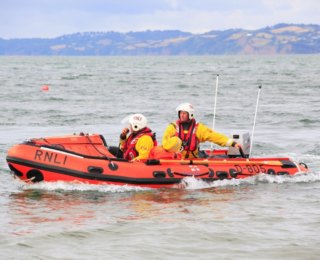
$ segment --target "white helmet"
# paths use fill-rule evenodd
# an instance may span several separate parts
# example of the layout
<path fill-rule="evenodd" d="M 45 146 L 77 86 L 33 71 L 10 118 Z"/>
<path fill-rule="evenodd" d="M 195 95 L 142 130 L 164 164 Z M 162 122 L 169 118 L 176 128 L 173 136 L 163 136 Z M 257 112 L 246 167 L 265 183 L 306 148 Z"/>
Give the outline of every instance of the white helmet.
<path fill-rule="evenodd" d="M 189 119 L 193 119 L 194 117 L 194 113 L 195 111 L 193 105 L 189 103 L 183 103 L 179 105 L 176 109 L 176 110 L 178 113 L 178 118 L 179 116 L 179 112 L 182 111 L 188 112 L 189 116 Z"/>
<path fill-rule="evenodd" d="M 131 126 L 133 131 L 138 131 L 146 127 L 147 125 L 147 120 L 145 116 L 141 114 L 134 114 L 129 117 L 129 123 Z"/>

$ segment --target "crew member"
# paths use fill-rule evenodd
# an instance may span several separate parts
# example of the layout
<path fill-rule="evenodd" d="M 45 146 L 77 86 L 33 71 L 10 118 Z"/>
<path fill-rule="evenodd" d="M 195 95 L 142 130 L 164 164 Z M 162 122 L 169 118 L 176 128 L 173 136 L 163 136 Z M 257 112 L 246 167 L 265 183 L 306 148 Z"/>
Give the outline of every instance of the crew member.
<path fill-rule="evenodd" d="M 123 153 L 123 158 L 129 160 L 135 160 L 135 161 L 143 159 L 147 159 L 152 148 L 157 145 L 154 133 L 147 126 L 147 120 L 145 116 L 141 114 L 134 114 L 128 117 L 129 127 L 125 127 L 122 131 L 120 135 L 120 149 Z"/>
<path fill-rule="evenodd" d="M 163 136 L 162 143 L 163 148 L 166 149 L 170 143 L 170 138 L 176 136 L 181 139 L 182 143 L 182 157 L 185 158 L 190 158 L 190 159 L 198 157 L 199 144 L 207 141 L 212 142 L 221 146 L 232 146 L 240 150 L 241 145 L 237 143 L 232 139 L 221 133 L 215 131 L 205 125 L 201 123 L 196 122 L 194 115 L 195 110 L 192 104 L 188 103 L 182 103 L 175 109 L 178 113 L 178 120 L 175 122 L 169 124 L 166 129 Z"/>

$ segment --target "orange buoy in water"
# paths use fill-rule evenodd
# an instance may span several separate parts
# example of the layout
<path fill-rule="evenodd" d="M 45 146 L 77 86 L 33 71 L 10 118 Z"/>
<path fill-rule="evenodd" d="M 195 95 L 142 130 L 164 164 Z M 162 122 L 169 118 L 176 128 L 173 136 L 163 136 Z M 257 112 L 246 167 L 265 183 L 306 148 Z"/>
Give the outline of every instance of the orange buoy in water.
<path fill-rule="evenodd" d="M 47 85 L 43 85 L 41 89 L 43 91 L 48 91 L 49 90 L 49 86 Z"/>

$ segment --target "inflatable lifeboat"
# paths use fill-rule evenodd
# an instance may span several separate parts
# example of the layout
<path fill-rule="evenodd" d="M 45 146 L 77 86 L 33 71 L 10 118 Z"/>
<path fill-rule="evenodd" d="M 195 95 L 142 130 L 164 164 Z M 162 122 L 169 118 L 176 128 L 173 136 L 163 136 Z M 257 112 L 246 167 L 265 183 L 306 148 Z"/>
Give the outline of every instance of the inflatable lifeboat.
<path fill-rule="evenodd" d="M 9 149 L 6 159 L 12 173 L 23 181 L 32 183 L 44 181 L 49 182 L 63 181 L 68 182 L 79 182 L 89 184 L 100 184 L 127 185 L 154 188 L 169 187 L 177 187 L 181 182 L 183 178 L 192 176 L 207 182 L 218 180 L 235 178 L 240 179 L 263 173 L 273 175 L 293 175 L 299 172 L 308 172 L 307 166 L 302 163 L 297 163 L 288 158 L 246 158 L 230 156 L 225 150 L 210 152 L 210 156 L 191 160 L 171 159 L 149 159 L 144 161 L 134 162 L 119 158 L 111 154 L 102 135 L 82 133 L 68 136 L 41 138 L 28 140 L 20 144 L 15 145 Z"/>

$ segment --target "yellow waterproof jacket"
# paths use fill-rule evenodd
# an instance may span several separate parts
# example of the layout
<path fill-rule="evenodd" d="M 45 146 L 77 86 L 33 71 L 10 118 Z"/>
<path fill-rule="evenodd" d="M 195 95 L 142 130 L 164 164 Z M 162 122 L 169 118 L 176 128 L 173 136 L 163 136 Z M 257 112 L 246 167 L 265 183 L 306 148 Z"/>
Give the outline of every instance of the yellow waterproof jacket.
<path fill-rule="evenodd" d="M 197 129 L 195 134 L 199 142 L 200 143 L 205 142 L 207 141 L 212 142 L 221 146 L 231 146 L 233 141 L 234 140 L 227 137 L 227 136 L 218 132 L 212 130 L 212 129 L 201 123 L 198 123 Z M 171 137 L 176 136 L 177 133 L 176 128 L 176 123 L 172 123 L 167 126 L 167 127 L 164 133 L 162 141 L 162 144 L 165 150 L 168 145 L 168 143 Z M 192 158 L 197 157 L 198 153 L 198 148 L 197 150 L 191 153 L 190 151 L 189 156 L 188 158 Z M 184 159 L 188 151 L 182 151 L 182 156 Z"/>
<path fill-rule="evenodd" d="M 148 135 L 142 135 L 137 141 L 135 145 L 135 150 L 136 150 L 138 154 L 139 155 L 135 157 L 134 160 L 147 159 L 151 150 L 154 146 L 154 142 L 152 138 Z M 123 149 L 124 143 L 127 141 L 125 140 L 120 139 L 120 148 L 124 153 Z"/>

